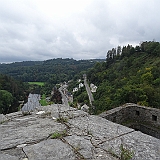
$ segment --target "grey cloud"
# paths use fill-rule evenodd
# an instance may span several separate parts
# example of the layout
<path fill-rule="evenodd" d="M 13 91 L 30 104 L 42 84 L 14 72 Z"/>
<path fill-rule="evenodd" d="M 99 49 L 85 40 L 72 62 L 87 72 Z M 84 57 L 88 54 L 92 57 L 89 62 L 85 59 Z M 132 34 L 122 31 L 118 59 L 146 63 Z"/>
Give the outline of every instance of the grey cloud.
<path fill-rule="evenodd" d="M 160 1 L 158 0 L 149 1 L 141 0 L 137 0 L 133 1 L 127 0 L 120 1 L 116 0 L 92 0 L 90 4 L 82 11 L 74 12 L 64 16 L 56 17 L 49 16 L 43 12 L 38 8 L 38 1 L 24 0 L 16 0 L 12 1 L 6 0 L 0 0 L 0 62 L 6 62 L 30 60 L 43 60 L 60 57 L 65 58 L 85 59 L 92 58 L 105 58 L 107 50 L 118 45 L 137 44 L 141 41 L 152 40 L 160 41 L 160 21 L 158 15 L 160 15 L 160 9 L 159 11 Z M 49 1 L 45 2 L 49 4 Z"/>

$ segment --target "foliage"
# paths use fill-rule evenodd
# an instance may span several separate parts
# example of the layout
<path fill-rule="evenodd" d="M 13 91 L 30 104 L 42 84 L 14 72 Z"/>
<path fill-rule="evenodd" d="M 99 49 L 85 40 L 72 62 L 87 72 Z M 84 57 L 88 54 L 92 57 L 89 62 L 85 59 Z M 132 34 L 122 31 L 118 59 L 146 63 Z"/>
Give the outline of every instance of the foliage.
<path fill-rule="evenodd" d="M 41 97 L 40 104 L 43 106 L 47 106 L 48 104 L 47 100 L 46 102 L 46 97 L 44 93 Z"/>
<path fill-rule="evenodd" d="M 0 90 L 0 113 L 8 113 L 8 112 L 13 101 L 13 97 L 11 93 L 5 90 Z"/>
<path fill-rule="evenodd" d="M 19 101 L 26 101 L 29 93 L 29 87 L 27 83 L 24 83 L 20 81 L 17 81 L 10 77 L 5 75 L 0 74 L 0 106 L 0 113 L 6 114 L 9 113 L 13 112 L 18 111 L 19 103 Z"/>
<path fill-rule="evenodd" d="M 15 78 L 24 82 L 47 82 L 50 84 L 55 84 L 73 79 L 74 76 L 82 71 L 84 71 L 88 69 L 89 68 L 93 67 L 93 66 L 96 62 L 101 60 L 83 60 L 75 61 L 77 60 L 66 58 L 68 59 L 56 58 L 58 59 L 54 59 L 43 61 L 33 61 L 19 62 L 8 64 L 0 64 L 0 73 L 6 74 L 11 76 Z"/>
<path fill-rule="evenodd" d="M 128 150 L 130 149 L 123 148 L 125 147 L 121 144 L 120 148 L 121 152 L 121 154 L 120 159 L 123 160 L 131 160 L 133 156 L 134 152 L 133 154 L 133 151 Z"/>
<path fill-rule="evenodd" d="M 160 43 L 158 42 L 144 42 L 139 46 L 133 47 L 130 45 L 123 47 L 121 54 L 117 55 L 114 49 L 110 50 L 107 54 L 106 62 L 97 63 L 93 68 L 88 70 L 87 75 L 88 80 L 98 86 L 97 92 L 93 94 L 95 99 L 94 103 L 95 109 L 93 113 L 98 114 L 106 110 L 108 110 L 121 105 L 125 103 L 136 103 L 142 105 L 158 108 L 160 107 L 160 99 L 157 97 L 160 97 L 160 49 L 159 51 Z"/>

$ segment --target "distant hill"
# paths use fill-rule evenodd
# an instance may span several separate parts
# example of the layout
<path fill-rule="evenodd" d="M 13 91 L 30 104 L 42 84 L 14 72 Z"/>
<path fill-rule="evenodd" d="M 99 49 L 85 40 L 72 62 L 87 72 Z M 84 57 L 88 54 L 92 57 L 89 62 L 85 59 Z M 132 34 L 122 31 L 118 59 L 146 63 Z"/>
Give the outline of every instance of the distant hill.
<path fill-rule="evenodd" d="M 0 73 L 2 73 L 11 76 L 16 79 L 25 82 L 36 81 L 45 82 L 49 82 L 54 84 L 69 80 L 73 78 L 76 74 L 82 72 L 80 71 L 85 71 L 90 68 L 93 67 L 96 62 L 100 62 L 105 60 L 103 59 L 81 60 L 76 60 L 67 58 L 67 59 L 58 58 L 56 59 L 52 59 L 44 61 L 31 61 L 17 62 L 9 64 L 0 64 Z"/>
<path fill-rule="evenodd" d="M 94 101 L 95 110 L 95 114 L 97 114 L 110 109 L 121 105 L 125 103 L 136 103 L 142 105 L 153 107 L 160 108 L 160 42 L 143 42 L 140 46 L 132 47 L 131 45 L 125 46 L 122 49 L 119 45 L 116 50 L 114 47 L 113 49 L 108 51 L 106 59 L 106 62 L 101 62 L 96 64 L 93 68 L 88 71 L 87 76 L 90 83 L 93 83 L 98 86 L 97 92 L 94 95 L 95 103 Z"/>

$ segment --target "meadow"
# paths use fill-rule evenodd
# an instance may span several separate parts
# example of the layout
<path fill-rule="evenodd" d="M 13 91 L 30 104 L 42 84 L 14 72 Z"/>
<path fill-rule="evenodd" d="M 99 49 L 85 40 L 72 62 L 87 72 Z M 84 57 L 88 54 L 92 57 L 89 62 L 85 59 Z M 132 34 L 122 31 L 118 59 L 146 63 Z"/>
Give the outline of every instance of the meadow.
<path fill-rule="evenodd" d="M 45 82 L 28 82 L 29 84 L 33 84 L 41 86 L 44 86 Z"/>

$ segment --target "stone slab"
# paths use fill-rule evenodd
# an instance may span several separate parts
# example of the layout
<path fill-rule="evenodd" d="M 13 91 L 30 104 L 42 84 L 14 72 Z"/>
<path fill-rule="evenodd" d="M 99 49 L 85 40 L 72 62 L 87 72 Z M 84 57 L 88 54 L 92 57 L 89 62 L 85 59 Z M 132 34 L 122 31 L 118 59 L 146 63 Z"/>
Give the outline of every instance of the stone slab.
<path fill-rule="evenodd" d="M 19 158 L 17 156 L 13 156 L 8 154 L 2 153 L 0 151 L 0 160 L 19 160 Z"/>
<path fill-rule="evenodd" d="M 105 159 L 110 160 L 115 160 L 118 159 L 114 157 L 107 152 L 104 151 L 104 150 L 96 148 L 92 143 L 91 139 L 93 138 L 86 136 L 78 136 L 74 135 L 72 136 L 65 137 L 65 139 L 74 149 L 76 151 L 80 153 L 84 159 L 97 159 L 101 160 Z"/>
<path fill-rule="evenodd" d="M 135 131 L 135 132 L 130 133 L 113 139 L 105 142 L 104 143 L 99 145 L 99 147 L 105 149 L 103 150 L 113 151 L 115 154 L 120 156 L 121 155 L 121 151 L 120 146 L 123 145 L 125 149 L 126 149 L 131 152 L 133 152 L 133 160 L 160 160 L 160 140 L 155 138 L 151 136 L 149 136 L 140 132 Z"/>
<path fill-rule="evenodd" d="M 1 136 L 0 143 L 0 149 L 2 149 L 11 148 L 21 144 L 38 142 L 46 138 L 52 133 L 56 131 L 62 131 L 66 129 L 66 126 L 63 124 L 55 122 L 55 120 L 47 118 L 36 118 L 31 115 L 32 116 L 27 116 L 16 119 L 15 119 L 4 124 L 1 124 L 0 127 Z"/>
<path fill-rule="evenodd" d="M 6 157 L 7 160 L 17 159 L 20 160 L 24 160 L 22 159 L 26 158 L 26 156 L 22 149 L 23 148 L 12 148 L 14 149 L 5 150 L 0 152 L 0 158 L 3 158 L 1 157 L 5 158 Z M 5 154 L 6 156 L 4 156 Z"/>
<path fill-rule="evenodd" d="M 75 160 L 76 158 L 76 157 L 71 147 L 67 144 L 62 142 L 61 140 L 57 139 L 49 139 L 47 140 L 46 140 L 36 144 L 24 147 L 24 151 L 28 157 L 29 160 Z"/>
<path fill-rule="evenodd" d="M 74 119 L 70 119 L 69 122 L 71 129 L 73 135 L 75 130 L 75 134 L 78 134 L 78 132 L 84 135 L 88 134 L 93 136 L 93 143 L 95 143 L 95 145 L 104 141 L 120 136 L 124 134 L 126 134 L 134 131 L 133 129 L 117 124 L 116 124 L 105 119 L 97 116 L 88 116 L 84 117 L 79 117 Z"/>

